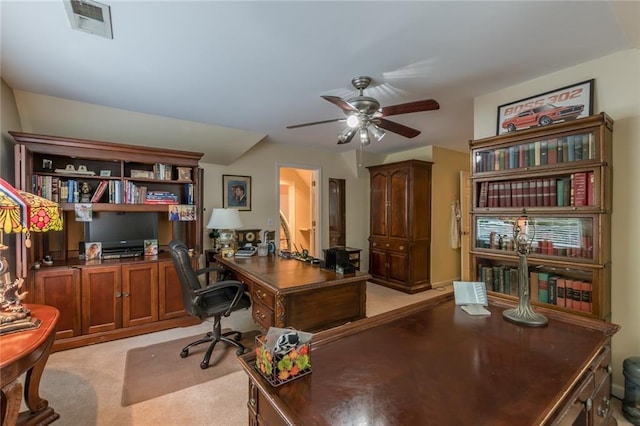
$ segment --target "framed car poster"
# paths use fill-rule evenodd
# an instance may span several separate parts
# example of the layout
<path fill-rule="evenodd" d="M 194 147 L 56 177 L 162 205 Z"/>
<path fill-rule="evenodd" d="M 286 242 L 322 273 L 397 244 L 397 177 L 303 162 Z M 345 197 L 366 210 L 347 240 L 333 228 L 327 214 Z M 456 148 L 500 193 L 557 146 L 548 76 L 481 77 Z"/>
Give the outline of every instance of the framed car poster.
<path fill-rule="evenodd" d="M 589 116 L 593 114 L 594 79 L 586 81 L 547 92 L 499 106 L 497 113 L 497 135 L 508 133 L 533 127 L 544 126 L 556 123 L 569 121 Z"/>

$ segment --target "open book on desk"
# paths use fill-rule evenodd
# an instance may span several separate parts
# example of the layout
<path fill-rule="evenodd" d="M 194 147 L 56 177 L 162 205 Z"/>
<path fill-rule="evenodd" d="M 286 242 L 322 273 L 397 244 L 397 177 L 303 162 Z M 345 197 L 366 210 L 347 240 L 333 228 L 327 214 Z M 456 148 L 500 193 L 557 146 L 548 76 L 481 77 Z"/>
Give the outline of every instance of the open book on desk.
<path fill-rule="evenodd" d="M 477 316 L 484 316 L 491 315 L 491 312 L 484 307 L 488 305 L 486 286 L 484 282 L 470 282 L 454 281 L 454 294 L 455 304 L 461 307 L 461 309 L 471 315 Z"/>

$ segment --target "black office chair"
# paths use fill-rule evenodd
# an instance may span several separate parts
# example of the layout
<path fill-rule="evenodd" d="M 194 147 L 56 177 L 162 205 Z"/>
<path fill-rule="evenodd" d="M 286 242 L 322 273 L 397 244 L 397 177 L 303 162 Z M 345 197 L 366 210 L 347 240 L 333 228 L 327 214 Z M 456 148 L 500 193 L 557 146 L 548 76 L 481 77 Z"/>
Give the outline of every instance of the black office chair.
<path fill-rule="evenodd" d="M 203 369 L 208 368 L 211 355 L 216 344 L 221 341 L 237 347 L 236 354 L 241 356 L 246 349 L 240 342 L 242 334 L 236 331 L 221 333 L 221 317 L 228 317 L 234 310 L 247 309 L 251 306 L 250 298 L 245 292 L 244 286 L 241 282 L 233 280 L 218 281 L 211 284 L 201 285 L 198 276 L 212 272 L 219 272 L 222 268 L 212 267 L 194 270 L 191 261 L 187 247 L 180 241 L 174 240 L 169 243 L 169 247 L 182 289 L 184 307 L 190 315 L 203 319 L 210 317 L 214 318 L 213 331 L 206 334 L 203 338 L 188 345 L 181 350 L 180 357 L 187 358 L 191 347 L 207 342 L 211 342 L 203 360 L 199 366 Z M 227 338 L 231 335 L 235 335 L 234 339 Z"/>

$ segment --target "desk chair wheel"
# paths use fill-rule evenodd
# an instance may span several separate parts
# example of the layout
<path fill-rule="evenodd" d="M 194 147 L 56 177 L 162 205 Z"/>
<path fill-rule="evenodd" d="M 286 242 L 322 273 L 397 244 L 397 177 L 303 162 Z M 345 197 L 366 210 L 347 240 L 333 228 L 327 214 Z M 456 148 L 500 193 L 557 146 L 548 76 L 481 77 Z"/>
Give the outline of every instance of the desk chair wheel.
<path fill-rule="evenodd" d="M 186 358 L 187 357 L 189 353 L 188 349 L 183 349 L 180 354 L 181 359 L 182 358 Z"/>
<path fill-rule="evenodd" d="M 238 348 L 236 351 L 236 355 L 239 356 L 244 354 L 245 350 L 244 348 Z"/>

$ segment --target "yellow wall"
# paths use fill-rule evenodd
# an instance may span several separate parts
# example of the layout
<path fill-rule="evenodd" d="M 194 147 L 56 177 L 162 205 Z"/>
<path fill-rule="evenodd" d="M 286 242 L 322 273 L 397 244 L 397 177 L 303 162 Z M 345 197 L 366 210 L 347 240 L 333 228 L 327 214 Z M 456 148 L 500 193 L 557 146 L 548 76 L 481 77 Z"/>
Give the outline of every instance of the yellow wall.
<path fill-rule="evenodd" d="M 622 326 L 621 331 L 612 340 L 614 393 L 619 396 L 623 395 L 622 363 L 627 357 L 640 356 L 640 287 L 638 280 L 640 273 L 637 244 L 640 239 L 640 224 L 636 219 L 640 210 L 640 190 L 637 184 L 640 180 L 640 95 L 640 49 L 631 49 L 568 68 L 552 74 L 476 98 L 474 112 L 474 125 L 475 139 L 495 135 L 496 112 L 497 106 L 560 87 L 595 78 L 595 100 L 594 113 L 605 112 L 614 119 L 613 152 L 612 268 L 612 321 Z"/>

